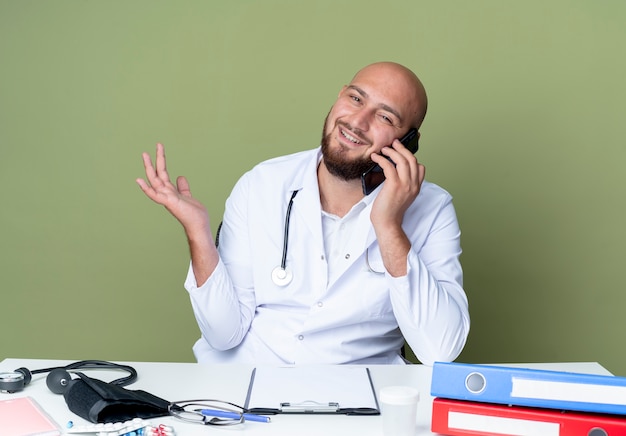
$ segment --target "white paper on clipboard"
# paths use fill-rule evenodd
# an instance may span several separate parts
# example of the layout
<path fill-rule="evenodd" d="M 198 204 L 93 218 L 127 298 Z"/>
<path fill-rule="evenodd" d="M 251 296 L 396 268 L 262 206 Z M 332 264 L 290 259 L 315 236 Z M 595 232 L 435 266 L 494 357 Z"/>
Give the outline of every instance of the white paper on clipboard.
<path fill-rule="evenodd" d="M 271 367 L 258 367 L 252 372 L 245 408 L 257 413 L 328 413 L 373 415 L 380 413 L 368 367 L 358 366 L 322 365 L 305 366 Z"/>

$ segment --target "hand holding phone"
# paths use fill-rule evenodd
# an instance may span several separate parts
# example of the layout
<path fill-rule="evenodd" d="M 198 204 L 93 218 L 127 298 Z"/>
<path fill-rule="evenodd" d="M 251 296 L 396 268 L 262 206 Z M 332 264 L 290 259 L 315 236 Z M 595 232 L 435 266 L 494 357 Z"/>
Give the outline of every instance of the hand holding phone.
<path fill-rule="evenodd" d="M 362 174 L 361 178 L 363 191 L 364 195 L 368 195 L 380 185 L 385 179 L 384 173 L 382 169 L 378 164 L 374 164 L 372 167 Z M 417 153 L 419 146 L 418 140 L 419 136 L 416 128 L 411 128 L 408 133 L 401 138 L 400 141 L 405 147 L 413 153 Z M 389 157 L 385 157 L 391 162 L 394 163 Z"/>

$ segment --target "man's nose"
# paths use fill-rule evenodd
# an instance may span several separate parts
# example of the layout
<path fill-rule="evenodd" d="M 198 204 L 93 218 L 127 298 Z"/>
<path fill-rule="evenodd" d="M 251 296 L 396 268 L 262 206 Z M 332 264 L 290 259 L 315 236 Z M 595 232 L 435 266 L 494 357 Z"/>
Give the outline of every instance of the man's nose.
<path fill-rule="evenodd" d="M 369 126 L 371 121 L 371 115 L 370 111 L 366 110 L 360 110 L 353 113 L 347 120 L 349 124 L 352 129 L 361 131 L 365 132 L 369 130 Z"/>

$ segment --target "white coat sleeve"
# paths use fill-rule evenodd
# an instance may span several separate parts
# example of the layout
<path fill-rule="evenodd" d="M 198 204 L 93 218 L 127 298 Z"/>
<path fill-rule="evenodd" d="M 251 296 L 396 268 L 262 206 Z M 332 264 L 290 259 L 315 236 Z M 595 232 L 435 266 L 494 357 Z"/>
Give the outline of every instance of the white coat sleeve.
<path fill-rule="evenodd" d="M 245 174 L 237 183 L 227 201 L 219 241 L 220 260 L 217 267 L 205 283 L 200 286 L 196 283 L 192 268 L 190 267 L 185 283 L 185 287 L 189 294 L 194 314 L 204 340 L 215 350 L 227 350 L 239 345 L 247 333 L 253 318 L 256 306 L 252 278 L 247 219 L 248 178 Z"/>
<path fill-rule="evenodd" d="M 450 197 L 446 196 L 438 209 L 427 237 L 419 246 L 412 245 L 407 261 L 408 272 L 406 276 L 394 278 L 387 274 L 391 284 L 390 296 L 395 316 L 406 341 L 422 364 L 431 365 L 436 361 L 451 361 L 457 358 L 464 346 L 469 332 L 470 321 L 467 298 L 463 288 L 462 270 L 459 259 L 461 253 L 460 240 L 460 231 L 454 208 Z"/>

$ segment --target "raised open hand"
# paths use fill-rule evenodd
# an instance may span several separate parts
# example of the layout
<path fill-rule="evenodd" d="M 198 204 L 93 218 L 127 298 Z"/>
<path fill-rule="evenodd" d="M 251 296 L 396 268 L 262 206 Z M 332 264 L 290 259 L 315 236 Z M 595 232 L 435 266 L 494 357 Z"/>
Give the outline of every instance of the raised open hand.
<path fill-rule="evenodd" d="M 178 177 L 175 186 L 171 181 L 166 166 L 166 160 L 164 146 L 159 143 L 156 150 L 156 158 L 154 166 L 149 153 L 143 153 L 142 155 L 146 176 L 146 180 L 139 177 L 136 181 L 143 191 L 150 199 L 166 208 L 183 226 L 188 234 L 197 231 L 205 232 L 209 227 L 209 219 L 206 207 L 192 196 L 187 179 L 182 176 Z"/>

